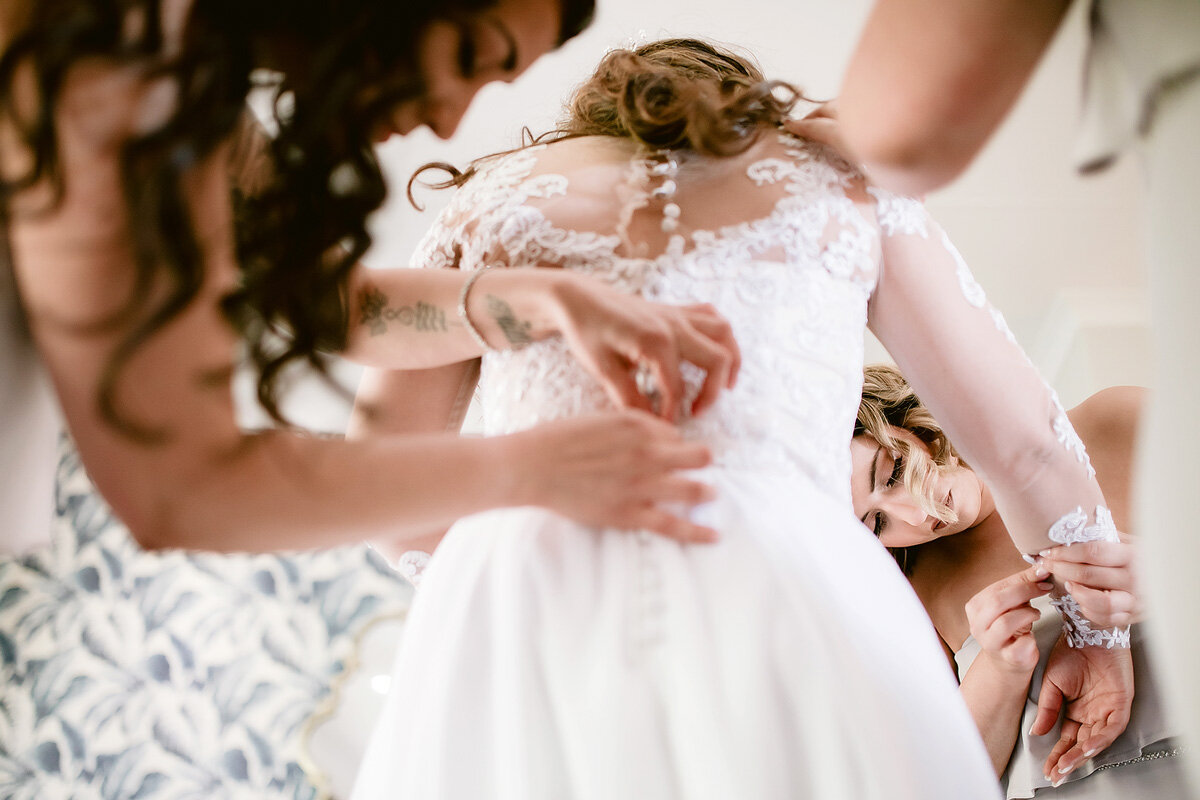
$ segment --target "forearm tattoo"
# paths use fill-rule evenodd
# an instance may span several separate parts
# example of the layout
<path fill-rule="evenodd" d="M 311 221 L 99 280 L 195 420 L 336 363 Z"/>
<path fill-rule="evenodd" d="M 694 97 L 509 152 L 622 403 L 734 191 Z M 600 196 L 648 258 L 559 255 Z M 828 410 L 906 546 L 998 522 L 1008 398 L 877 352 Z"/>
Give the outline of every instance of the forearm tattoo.
<path fill-rule="evenodd" d="M 500 298 L 489 294 L 486 298 L 489 312 L 506 337 L 509 343 L 515 347 L 524 346 L 532 343 L 534 339 L 531 333 L 532 326 L 531 322 L 519 320 L 511 306 Z"/>
<path fill-rule="evenodd" d="M 440 307 L 419 300 L 413 305 L 395 307 L 389 306 L 387 295 L 375 286 L 366 286 L 359 294 L 359 308 L 360 324 L 367 327 L 372 336 L 384 335 L 388 329 L 388 323 L 396 323 L 402 326 L 411 328 L 418 332 L 446 332 L 450 324 L 445 313 Z"/>

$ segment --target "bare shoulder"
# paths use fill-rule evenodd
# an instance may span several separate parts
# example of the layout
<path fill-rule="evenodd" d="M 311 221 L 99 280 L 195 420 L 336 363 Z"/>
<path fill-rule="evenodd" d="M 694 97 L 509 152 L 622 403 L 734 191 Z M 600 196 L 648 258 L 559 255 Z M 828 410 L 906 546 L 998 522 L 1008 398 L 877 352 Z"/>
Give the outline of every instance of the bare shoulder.
<path fill-rule="evenodd" d="M 1118 437 L 1123 439 L 1132 438 L 1135 434 L 1147 393 L 1146 388 L 1134 386 L 1113 386 L 1096 392 L 1068 412 L 1068 417 L 1086 442 L 1091 439 L 1099 444 L 1106 440 Z"/>

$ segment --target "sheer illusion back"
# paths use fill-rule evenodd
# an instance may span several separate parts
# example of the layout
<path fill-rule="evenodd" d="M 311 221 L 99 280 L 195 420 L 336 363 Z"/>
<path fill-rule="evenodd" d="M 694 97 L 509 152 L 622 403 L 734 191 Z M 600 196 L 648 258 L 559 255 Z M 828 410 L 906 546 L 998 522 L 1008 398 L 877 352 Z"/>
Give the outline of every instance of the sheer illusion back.
<path fill-rule="evenodd" d="M 463 189 L 418 251 L 422 266 L 551 265 L 583 271 L 650 299 L 675 303 L 709 302 L 729 318 L 745 355 L 739 385 L 701 419 L 687 421 L 688 430 L 713 445 L 718 464 L 801 471 L 840 496 L 846 493 L 849 464 L 846 447 L 861 381 L 859 369 L 867 302 L 876 277 L 879 254 L 868 197 L 856 172 L 821 148 L 782 134 L 766 133 L 744 154 L 723 160 L 682 153 L 648 153 L 625 139 L 590 137 L 530 148 L 486 165 Z M 480 384 L 487 433 L 507 433 L 549 419 L 609 407 L 607 396 L 556 340 L 486 358 Z"/>

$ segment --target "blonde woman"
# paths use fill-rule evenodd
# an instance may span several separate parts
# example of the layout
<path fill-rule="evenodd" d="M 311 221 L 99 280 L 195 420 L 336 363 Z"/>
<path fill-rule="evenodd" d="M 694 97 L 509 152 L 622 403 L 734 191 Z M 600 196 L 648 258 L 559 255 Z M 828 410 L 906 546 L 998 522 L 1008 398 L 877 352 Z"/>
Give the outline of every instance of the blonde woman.
<path fill-rule="evenodd" d="M 960 679 L 960 691 L 971 710 L 1009 797 L 1131 797 L 1184 798 L 1181 768 L 1137 624 L 1133 628 L 1136 688 L 1128 727 L 1107 750 L 1089 760 L 1076 744 L 1084 735 L 1070 713 L 1060 723 L 1056 699 L 1067 678 L 1057 666 L 1062 653 L 1061 622 L 1045 602 L 1052 587 L 1048 572 L 1059 578 L 1091 619 L 1105 626 L 1131 624 L 1141 612 L 1132 572 L 1133 546 L 1127 542 L 1098 542 L 1051 549 L 1033 565 L 1027 564 L 1011 540 L 988 486 L 957 454 L 945 432 L 896 367 L 881 364 L 867 367 L 852 449 L 854 512 L 895 556 L 927 610 Z M 1134 387 L 1111 387 L 1094 395 L 1066 413 L 1085 447 L 1119 529 L 1127 530 L 1134 439 L 1145 391 Z"/>

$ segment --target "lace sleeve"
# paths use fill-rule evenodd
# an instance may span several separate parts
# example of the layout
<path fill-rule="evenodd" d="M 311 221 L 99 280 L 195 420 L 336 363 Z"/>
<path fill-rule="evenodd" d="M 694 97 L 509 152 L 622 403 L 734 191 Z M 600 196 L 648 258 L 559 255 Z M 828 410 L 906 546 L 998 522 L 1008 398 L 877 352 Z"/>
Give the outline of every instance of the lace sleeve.
<path fill-rule="evenodd" d="M 960 254 L 918 201 L 873 189 L 881 232 L 882 268 L 869 308 L 869 324 L 965 458 L 991 488 L 999 511 L 1020 551 L 1033 554 L 1056 544 L 1069 544 L 1100 539 L 1115 540 L 1118 536 L 1086 452 L 1055 393 L 1046 385 L 1015 340 L 999 311 L 991 306 Z M 1128 630 L 1093 631 L 1068 594 L 1056 599 L 1074 645 L 1128 646 Z"/>

